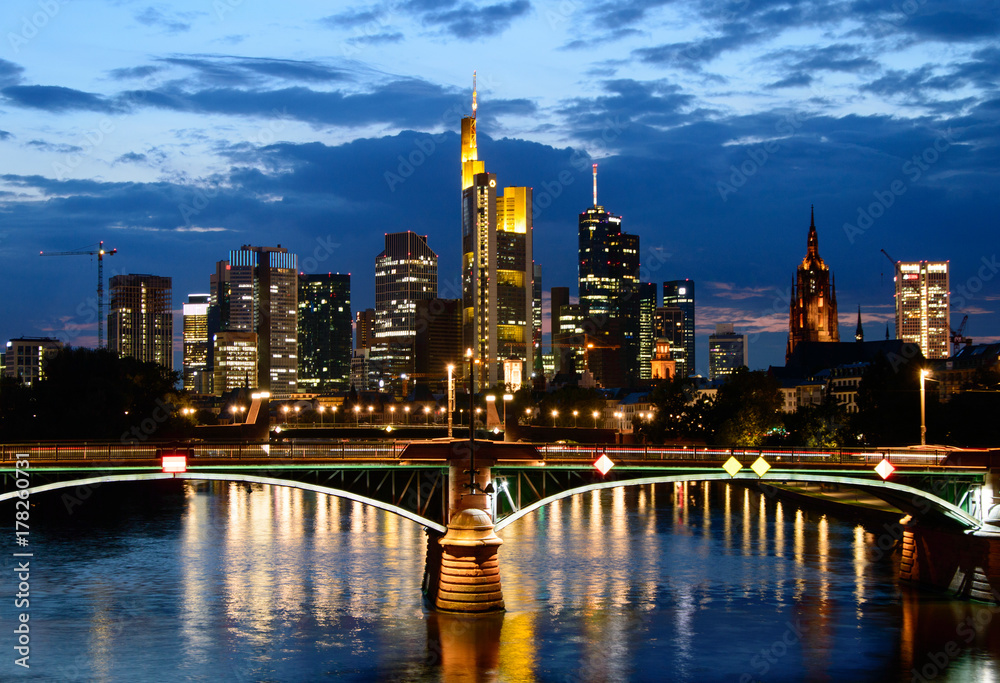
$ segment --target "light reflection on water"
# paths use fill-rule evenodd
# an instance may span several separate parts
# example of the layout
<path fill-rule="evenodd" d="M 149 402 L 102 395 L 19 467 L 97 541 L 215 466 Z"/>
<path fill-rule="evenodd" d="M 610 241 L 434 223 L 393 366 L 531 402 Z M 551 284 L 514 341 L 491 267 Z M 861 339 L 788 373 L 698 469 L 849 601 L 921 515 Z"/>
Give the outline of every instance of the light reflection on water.
<path fill-rule="evenodd" d="M 746 489 L 719 484 L 686 483 L 589 492 L 560 501 L 505 528 L 500 555 L 507 614 L 482 619 L 430 614 L 419 597 L 427 537 L 414 523 L 357 503 L 285 488 L 212 483 L 164 491 L 163 487 L 102 488 L 72 517 L 40 514 L 59 497 L 36 497 L 32 541 L 32 669 L 14 668 L 11 656 L 0 662 L 1 680 L 83 680 L 310 681 L 335 675 L 346 680 L 649 681 L 795 681 L 799 680 L 910 681 L 915 668 L 927 680 L 997 680 L 1000 627 L 992 627 L 993 608 L 945 600 L 897 586 L 894 563 L 872 552 L 879 525 L 862 526 L 800 509 Z M 10 600 L 3 600 L 0 614 L 8 625 L 16 618 Z"/>

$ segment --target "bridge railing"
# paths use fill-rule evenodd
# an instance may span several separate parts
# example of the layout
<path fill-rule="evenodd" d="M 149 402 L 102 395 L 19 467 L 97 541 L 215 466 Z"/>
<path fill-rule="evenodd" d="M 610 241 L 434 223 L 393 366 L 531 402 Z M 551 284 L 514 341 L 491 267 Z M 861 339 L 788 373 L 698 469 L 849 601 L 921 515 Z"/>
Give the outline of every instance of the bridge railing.
<path fill-rule="evenodd" d="M 677 447 L 644 445 L 624 446 L 541 444 L 536 446 L 546 461 L 590 459 L 595 460 L 606 454 L 612 461 L 639 461 L 684 460 L 723 463 L 733 456 L 742 463 L 750 464 L 762 455 L 773 467 L 783 463 L 850 464 L 875 466 L 884 458 L 895 464 L 940 466 L 948 456 L 948 451 L 924 451 L 918 452 L 902 449 L 768 449 L 709 447 Z"/>
<path fill-rule="evenodd" d="M 58 461 L 93 461 L 98 462 L 155 460 L 164 452 L 176 450 L 190 452 L 194 458 L 269 459 L 329 459 L 352 460 L 398 460 L 408 442 L 382 441 L 367 442 L 351 442 L 256 444 L 248 443 L 226 444 L 204 444 L 184 445 L 174 448 L 158 444 L 85 443 L 0 445 L 0 462 L 13 462 L 17 453 L 27 453 L 31 462 Z"/>

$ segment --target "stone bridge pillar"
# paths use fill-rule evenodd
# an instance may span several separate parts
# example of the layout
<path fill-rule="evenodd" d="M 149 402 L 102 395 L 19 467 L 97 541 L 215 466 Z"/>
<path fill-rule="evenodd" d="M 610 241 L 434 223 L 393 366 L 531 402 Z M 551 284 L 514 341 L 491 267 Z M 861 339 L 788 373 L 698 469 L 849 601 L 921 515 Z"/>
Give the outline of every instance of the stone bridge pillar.
<path fill-rule="evenodd" d="M 467 443 L 466 448 L 455 450 L 449 460 L 449 519 L 445 535 L 439 538 L 429 537 L 428 542 L 428 563 L 425 593 L 435 609 L 442 612 L 469 614 L 504 611 L 504 605 L 499 571 L 498 550 L 503 541 L 494 532 L 494 525 L 490 510 L 490 496 L 482 492 L 490 480 L 490 468 L 495 462 L 479 456 L 475 460 L 477 488 L 470 490 L 470 461 Z M 440 547 L 438 552 L 432 547 L 435 543 Z"/>
<path fill-rule="evenodd" d="M 903 525 L 902 554 L 899 571 L 899 575 L 902 580 L 944 591 L 957 598 L 978 600 L 983 602 L 1000 603 L 1000 532 L 992 530 L 989 525 L 977 531 L 962 532 L 925 527 L 911 521 Z"/>

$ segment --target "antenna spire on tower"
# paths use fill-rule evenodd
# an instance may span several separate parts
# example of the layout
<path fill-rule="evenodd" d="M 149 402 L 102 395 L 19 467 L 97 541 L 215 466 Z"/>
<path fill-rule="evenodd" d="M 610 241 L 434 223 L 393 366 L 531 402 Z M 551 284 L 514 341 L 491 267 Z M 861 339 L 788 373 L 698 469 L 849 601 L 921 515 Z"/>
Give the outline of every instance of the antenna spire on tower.
<path fill-rule="evenodd" d="M 475 118 L 477 110 L 477 77 L 476 72 L 474 69 L 473 78 L 473 85 L 472 108 L 472 117 Z"/>
<path fill-rule="evenodd" d="M 596 208 L 598 206 L 597 197 L 597 170 L 598 164 L 594 163 L 593 166 L 593 204 Z"/>

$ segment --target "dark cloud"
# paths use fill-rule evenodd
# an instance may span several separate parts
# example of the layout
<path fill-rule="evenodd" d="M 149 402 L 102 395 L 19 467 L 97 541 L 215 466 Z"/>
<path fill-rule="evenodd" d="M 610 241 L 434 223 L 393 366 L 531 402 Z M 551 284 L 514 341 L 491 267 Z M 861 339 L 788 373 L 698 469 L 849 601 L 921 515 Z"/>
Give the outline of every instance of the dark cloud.
<path fill-rule="evenodd" d="M 24 144 L 40 151 L 62 154 L 68 154 L 80 152 L 82 148 L 78 146 L 59 143 L 52 143 L 38 139 L 33 139 Z"/>
<path fill-rule="evenodd" d="M 376 45 L 390 43 L 396 43 L 402 41 L 404 37 L 402 33 L 395 32 L 393 33 L 384 33 L 368 35 L 364 35 L 351 39 L 352 42 L 364 44 Z"/>
<path fill-rule="evenodd" d="M 982 38 L 995 37 L 1000 27 L 1000 17 L 997 2 L 977 2 L 973 3 L 965 3 L 959 12 L 950 2 L 945 9 L 938 11 L 931 10 L 919 12 L 906 23 L 905 27 L 912 28 L 913 32 L 928 38 L 948 42 L 956 41 L 961 42 Z"/>
<path fill-rule="evenodd" d="M 368 25 L 383 24 L 384 13 L 381 9 L 373 8 L 368 8 L 364 9 L 352 9 L 320 19 L 321 24 L 333 29 L 352 28 Z"/>
<path fill-rule="evenodd" d="M 289 60 L 283 59 L 218 56 L 161 57 L 160 63 L 195 71 L 198 83 L 205 85 L 243 86 L 260 85 L 270 79 L 316 83 L 331 83 L 351 80 L 352 76 L 348 72 L 313 61 Z"/>
<path fill-rule="evenodd" d="M 178 33 L 185 32 L 191 29 L 191 23 L 176 17 L 169 17 L 160 10 L 151 6 L 135 15 L 135 20 L 146 26 L 163 28 L 166 33 Z"/>
<path fill-rule="evenodd" d="M 118 157 L 115 161 L 115 163 L 144 163 L 148 160 L 147 155 L 133 152 L 129 152 Z"/>
<path fill-rule="evenodd" d="M 651 10 L 671 3 L 671 0 L 627 0 L 623 2 L 603 2 L 590 7 L 587 11 L 591 14 L 593 26 L 603 32 L 607 30 L 612 31 L 624 28 L 645 20 Z"/>
<path fill-rule="evenodd" d="M 808 87 L 813 83 L 813 77 L 805 73 L 800 72 L 791 74 L 780 80 L 772 83 L 766 87 L 771 88 Z"/>
<path fill-rule="evenodd" d="M 1 130 L 0 131 L 0 141 L 11 139 L 13 135 L 7 131 Z"/>
<path fill-rule="evenodd" d="M 0 87 L 5 87 L 18 84 L 22 81 L 22 75 L 24 72 L 24 68 L 15 63 L 0 59 Z"/>
<path fill-rule="evenodd" d="M 753 28 L 746 22 L 734 22 L 722 26 L 722 35 L 677 43 L 664 44 L 659 46 L 635 49 L 632 54 L 644 63 L 693 71 L 700 71 L 703 67 L 725 52 L 734 50 L 774 37 L 769 32 Z"/>
<path fill-rule="evenodd" d="M 417 10 L 417 5 L 439 5 L 432 8 L 426 8 L 420 16 L 425 25 L 437 26 L 456 37 L 463 39 L 471 39 L 499 35 L 509 28 L 514 19 L 525 15 L 531 10 L 531 3 L 527 0 L 512 0 L 508 2 L 482 6 L 465 3 L 457 6 L 453 3 L 411 3 L 411 9 Z"/>
<path fill-rule="evenodd" d="M 878 64 L 875 60 L 863 54 L 860 47 L 847 44 L 834 44 L 829 46 L 778 50 L 766 55 L 765 60 L 781 62 L 793 74 L 806 74 L 818 71 L 855 72 L 877 68 Z"/>
<path fill-rule="evenodd" d="M 93 111 L 109 113 L 116 111 L 115 105 L 103 97 L 93 94 L 59 86 L 18 85 L 3 88 L 0 93 L 9 104 L 54 112 L 64 112 L 78 110 Z"/>
<path fill-rule="evenodd" d="M 145 65 L 143 66 L 129 67 L 114 69 L 109 72 L 109 75 L 116 80 L 121 80 L 140 79 L 149 77 L 162 71 L 163 67 L 151 65 Z"/>

